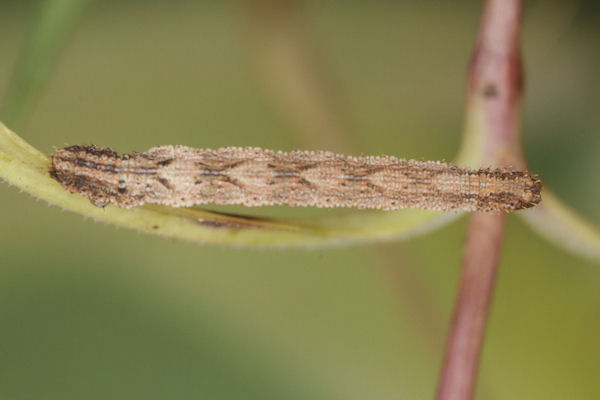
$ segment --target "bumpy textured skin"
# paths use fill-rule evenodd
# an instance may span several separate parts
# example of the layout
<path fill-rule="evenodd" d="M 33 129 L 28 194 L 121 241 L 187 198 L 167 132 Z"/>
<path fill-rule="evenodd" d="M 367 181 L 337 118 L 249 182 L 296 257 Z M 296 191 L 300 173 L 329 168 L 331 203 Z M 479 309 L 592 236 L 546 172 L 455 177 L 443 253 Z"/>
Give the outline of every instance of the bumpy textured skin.
<path fill-rule="evenodd" d="M 293 151 L 288 153 L 252 148 L 227 147 L 214 150 L 175 146 L 154 147 L 146 152 L 120 155 L 112 150 L 95 146 L 77 145 L 58 150 L 53 154 L 50 174 L 68 191 L 88 196 L 93 204 L 102 207 L 109 203 L 127 208 L 149 203 L 160 204 L 176 207 L 186 207 L 208 203 L 253 206 L 280 205 L 296 206 L 368 208 L 390 210 L 411 207 L 440 210 L 493 211 L 511 211 L 535 206 L 541 199 L 541 183 L 536 177 L 526 172 L 507 169 L 488 169 L 472 170 L 441 162 L 404 160 L 389 156 L 344 156 L 322 151 L 315 152 Z"/>

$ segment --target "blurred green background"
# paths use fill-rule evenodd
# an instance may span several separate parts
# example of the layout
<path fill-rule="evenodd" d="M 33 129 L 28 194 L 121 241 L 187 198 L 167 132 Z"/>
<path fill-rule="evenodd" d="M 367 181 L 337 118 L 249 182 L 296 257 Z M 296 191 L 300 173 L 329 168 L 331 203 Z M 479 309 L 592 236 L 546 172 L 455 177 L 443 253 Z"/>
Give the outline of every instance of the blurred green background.
<path fill-rule="evenodd" d="M 429 399 L 435 392 L 446 332 L 454 300 L 466 223 L 464 218 L 427 236 L 402 243 L 316 250 L 237 249 L 181 243 L 94 223 L 45 204 L 2 183 L 0 190 L 0 399 L 206 398 L 211 399 Z M 66 144 L 95 143 L 122 151 L 143 150 L 158 144 L 184 144 L 197 147 L 247 145 L 286 150 L 311 146 L 284 114 L 258 71 L 250 32 L 253 2 L 115 1 L 91 2 L 75 25 L 32 109 L 12 128 L 34 146 L 47 153 Z M 419 159 L 453 159 L 460 141 L 466 69 L 477 30 L 481 1 L 364 2 L 310 1 L 297 4 L 299 19 L 339 101 L 347 126 L 347 142 L 329 150 L 353 149 L 358 154 L 391 154 Z M 510 217 L 476 396 L 482 399 L 591 399 L 600 396 L 600 265 L 569 254 L 544 241 L 515 217 Z M 524 35 L 526 86 L 523 131 L 529 165 L 560 197 L 595 224 L 600 223 L 600 156 L 600 8 L 593 2 L 526 1 Z M 1 1 L 0 6 L 0 99 L 6 93 L 19 53 L 35 20 L 38 1 Z M 263 214 L 310 215 L 321 211 L 278 208 L 258 211 Z"/>

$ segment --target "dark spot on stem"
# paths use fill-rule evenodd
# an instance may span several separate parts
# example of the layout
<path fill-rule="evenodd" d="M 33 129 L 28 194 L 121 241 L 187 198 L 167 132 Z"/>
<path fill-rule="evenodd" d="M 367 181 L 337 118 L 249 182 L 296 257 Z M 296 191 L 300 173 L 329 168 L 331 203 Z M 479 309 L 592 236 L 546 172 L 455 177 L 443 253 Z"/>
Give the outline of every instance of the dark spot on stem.
<path fill-rule="evenodd" d="M 491 83 L 490 83 L 486 85 L 485 86 L 482 93 L 485 98 L 488 99 L 494 99 L 498 97 L 499 93 L 498 89 L 495 84 Z"/>
<path fill-rule="evenodd" d="M 255 228 L 254 229 L 260 228 L 261 229 L 267 229 L 267 227 L 262 225 L 250 222 L 243 221 L 227 220 L 210 220 L 198 219 L 197 222 L 198 224 L 206 227 L 215 228 L 233 229 L 238 230 Z"/>
<path fill-rule="evenodd" d="M 252 216 L 248 216 L 230 213 L 220 212 L 214 212 L 217 216 L 213 219 L 204 219 L 200 218 L 195 220 L 196 223 L 202 226 L 213 228 L 234 229 L 240 230 L 243 229 L 253 229 L 276 230 L 289 230 L 287 228 L 270 224 L 270 219 L 268 218 Z"/>

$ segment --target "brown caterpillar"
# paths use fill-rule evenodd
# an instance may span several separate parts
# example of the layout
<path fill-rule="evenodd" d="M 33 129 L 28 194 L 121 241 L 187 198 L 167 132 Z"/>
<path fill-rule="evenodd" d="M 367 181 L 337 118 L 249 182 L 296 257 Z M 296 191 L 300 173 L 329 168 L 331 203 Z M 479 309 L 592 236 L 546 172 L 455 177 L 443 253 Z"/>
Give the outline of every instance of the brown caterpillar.
<path fill-rule="evenodd" d="M 253 206 L 280 205 L 326 207 L 349 207 L 391 210 L 410 207 L 439 210 L 494 211 L 512 211 L 535 206 L 541 199 L 541 182 L 529 172 L 506 169 L 484 169 L 474 170 L 436 161 L 419 161 L 399 159 L 392 156 L 344 156 L 322 151 L 315 152 L 293 151 L 288 153 L 252 148 L 227 147 L 214 150 L 175 146 L 153 147 L 146 152 L 120 155 L 112 150 L 95 146 L 77 145 L 58 150 L 53 154 L 50 174 L 68 191 L 88 196 L 94 205 L 104 208 L 108 203 L 127 208 L 149 203 L 178 207 L 186 207 L 208 203 Z"/>

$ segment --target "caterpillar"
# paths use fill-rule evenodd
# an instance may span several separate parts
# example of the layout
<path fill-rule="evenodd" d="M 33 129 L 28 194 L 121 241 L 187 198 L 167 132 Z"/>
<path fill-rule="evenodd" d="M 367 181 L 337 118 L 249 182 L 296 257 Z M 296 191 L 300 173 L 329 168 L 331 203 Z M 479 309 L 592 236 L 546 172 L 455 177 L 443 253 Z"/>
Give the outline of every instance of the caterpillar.
<path fill-rule="evenodd" d="M 204 204 L 259 206 L 278 205 L 324 207 L 347 207 L 390 210 L 412 207 L 445 211 L 456 210 L 491 212 L 517 210 L 536 206 L 541 200 L 541 183 L 537 177 L 529 172 L 509 169 L 471 169 L 437 161 L 418 161 L 401 159 L 391 156 L 345 156 L 323 151 L 298 151 L 284 152 L 251 148 L 225 147 L 214 150 L 171 145 L 154 147 L 145 152 L 120 155 L 112 149 L 91 145 L 76 145 L 57 150 L 52 156 L 51 176 L 70 192 L 87 196 L 94 205 L 103 207 L 110 203 L 120 207 L 129 208 L 148 203 L 179 207 L 187 207 Z"/>

